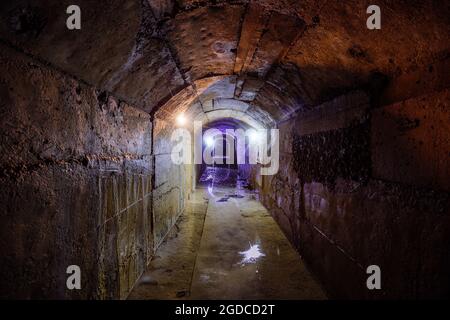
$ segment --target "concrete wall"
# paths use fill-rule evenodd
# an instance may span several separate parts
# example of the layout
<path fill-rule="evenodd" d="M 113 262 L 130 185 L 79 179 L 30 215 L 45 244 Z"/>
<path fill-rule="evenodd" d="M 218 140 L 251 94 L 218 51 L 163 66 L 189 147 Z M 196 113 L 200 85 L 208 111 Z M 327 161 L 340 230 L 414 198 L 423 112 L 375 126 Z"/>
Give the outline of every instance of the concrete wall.
<path fill-rule="evenodd" d="M 184 210 L 186 202 L 192 190 L 192 180 L 193 169 L 192 165 L 177 165 L 173 163 L 172 158 L 173 147 L 176 142 L 171 141 L 172 132 L 176 129 L 172 120 L 165 120 L 159 117 L 155 117 L 153 134 L 154 140 L 155 174 L 154 203 L 153 202 L 154 214 L 154 238 L 155 246 L 158 247 Z"/>
<path fill-rule="evenodd" d="M 152 126 L 150 115 L 38 62 L 34 59 L 2 45 L 0 49 L 0 64 L 4 67 L 0 79 L 0 158 L 2 191 L 0 197 L 0 250 L 2 254 L 0 269 L 1 275 L 0 298 L 125 298 L 154 252 L 155 242 L 161 240 L 162 231 L 157 228 L 153 231 L 152 209 L 153 187 Z M 80 266 L 82 274 L 82 289 L 71 291 L 66 289 L 66 267 L 74 264 Z M 173 218 L 167 215 L 157 217 L 167 225 L 173 224 Z"/>
<path fill-rule="evenodd" d="M 253 169 L 253 180 L 259 187 L 261 199 L 306 261 L 313 272 L 323 284 L 331 297 L 348 298 L 432 298 L 450 296 L 450 264 L 448 252 L 450 221 L 448 189 L 450 178 L 448 164 L 449 91 L 445 90 L 379 108 L 372 108 L 367 96 L 361 92 L 354 92 L 334 99 L 279 125 L 280 133 L 280 170 L 278 175 L 262 177 Z M 366 267 L 373 264 L 380 266 L 382 274 L 382 290 L 369 291 L 366 287 Z"/>
<path fill-rule="evenodd" d="M 165 237 L 183 211 L 192 188 L 192 167 L 174 165 L 171 160 L 172 144 L 170 138 L 173 128 L 172 123 L 155 117 L 153 121 L 148 113 L 135 108 L 112 96 L 40 62 L 32 56 L 28 56 L 2 44 L 0 57 L 4 72 L 0 75 L 1 151 L 0 157 L 2 192 L 0 196 L 1 210 L 1 235 L 0 250 L 3 254 L 0 273 L 4 275 L 1 282 L 0 297 L 33 298 L 125 298 Z M 82 291 L 66 290 L 66 268 L 73 264 L 81 266 L 82 275 Z"/>

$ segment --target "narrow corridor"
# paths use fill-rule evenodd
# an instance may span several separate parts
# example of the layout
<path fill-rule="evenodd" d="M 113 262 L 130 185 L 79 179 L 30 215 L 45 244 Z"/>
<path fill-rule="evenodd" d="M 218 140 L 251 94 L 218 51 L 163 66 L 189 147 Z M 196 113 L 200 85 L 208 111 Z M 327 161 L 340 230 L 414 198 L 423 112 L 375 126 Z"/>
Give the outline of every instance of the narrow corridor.
<path fill-rule="evenodd" d="M 325 294 L 306 268 L 299 255 L 293 248 L 269 213 L 251 191 L 228 187 L 215 187 L 213 188 L 200 188 L 193 194 L 185 212 L 176 226 L 177 231 L 160 247 L 159 252 L 127 298 L 131 299 L 305 299 L 325 299 Z"/>
<path fill-rule="evenodd" d="M 421 300 L 450 298 L 450 6 L 448 1 L 380 1 L 208 0 L 118 0 L 98 1 L 22 0 L 0 2 L 0 247 L 0 299 L 83 300 L 170 299 L 169 304 L 196 304 L 190 299 L 240 299 Z"/>

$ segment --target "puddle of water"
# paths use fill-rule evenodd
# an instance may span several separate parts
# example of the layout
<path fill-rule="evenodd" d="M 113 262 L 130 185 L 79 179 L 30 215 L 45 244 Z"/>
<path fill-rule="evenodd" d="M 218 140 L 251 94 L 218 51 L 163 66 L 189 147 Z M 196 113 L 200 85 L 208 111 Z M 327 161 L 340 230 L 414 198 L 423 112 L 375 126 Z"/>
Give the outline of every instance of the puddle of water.
<path fill-rule="evenodd" d="M 246 251 L 239 252 L 243 257 L 242 261 L 240 263 L 241 265 L 250 264 L 256 263 L 259 258 L 265 256 L 265 255 L 261 250 L 259 246 L 259 244 L 251 245 L 250 243 L 250 248 Z"/>

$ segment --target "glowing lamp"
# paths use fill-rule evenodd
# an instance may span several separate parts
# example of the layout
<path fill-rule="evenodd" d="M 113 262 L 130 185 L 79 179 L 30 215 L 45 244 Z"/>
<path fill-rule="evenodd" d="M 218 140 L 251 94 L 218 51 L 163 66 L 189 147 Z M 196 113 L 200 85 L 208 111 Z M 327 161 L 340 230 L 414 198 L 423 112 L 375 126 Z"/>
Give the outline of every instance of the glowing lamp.
<path fill-rule="evenodd" d="M 260 142 L 261 138 L 261 134 L 255 130 L 251 130 L 249 136 L 249 140 L 251 143 L 255 143 Z"/>
<path fill-rule="evenodd" d="M 215 143 L 213 137 L 209 137 L 211 136 L 207 137 L 206 136 L 205 143 L 207 147 L 213 147 Z"/>
<path fill-rule="evenodd" d="M 182 114 L 178 115 L 178 116 L 176 120 L 178 125 L 182 126 L 186 123 L 186 119 L 184 115 L 185 114 Z"/>

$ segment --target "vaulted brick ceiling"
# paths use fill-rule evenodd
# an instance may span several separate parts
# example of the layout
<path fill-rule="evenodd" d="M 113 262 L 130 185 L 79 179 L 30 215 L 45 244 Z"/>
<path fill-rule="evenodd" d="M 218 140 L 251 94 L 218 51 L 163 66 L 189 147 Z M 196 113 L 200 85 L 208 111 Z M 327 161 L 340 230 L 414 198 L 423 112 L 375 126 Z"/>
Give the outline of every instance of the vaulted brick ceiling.
<path fill-rule="evenodd" d="M 358 0 L 334 1 L 259 0 L 255 1 L 111 0 L 107 2 L 82 0 L 76 1 L 82 11 L 82 30 L 70 31 L 65 27 L 66 9 L 71 1 L 47 0 L 44 7 L 39 0 L 19 0 L 0 3 L 1 15 L 0 37 L 9 44 L 41 59 L 64 71 L 113 94 L 134 105 L 163 116 L 171 116 L 180 111 L 186 111 L 196 117 L 199 113 L 240 117 L 244 116 L 265 125 L 271 125 L 287 117 L 293 112 L 307 109 L 346 90 L 354 88 L 370 88 L 380 76 L 399 84 L 403 90 L 393 92 L 388 99 L 394 100 L 415 91 L 414 83 L 423 70 L 430 70 L 435 64 L 447 66 L 450 56 L 448 41 L 450 35 L 449 6 L 443 1 L 377 1 L 382 10 L 382 30 L 373 31 L 366 28 L 366 7 L 372 3 Z M 429 76 L 427 81 L 442 81 L 442 71 L 435 76 Z"/>

